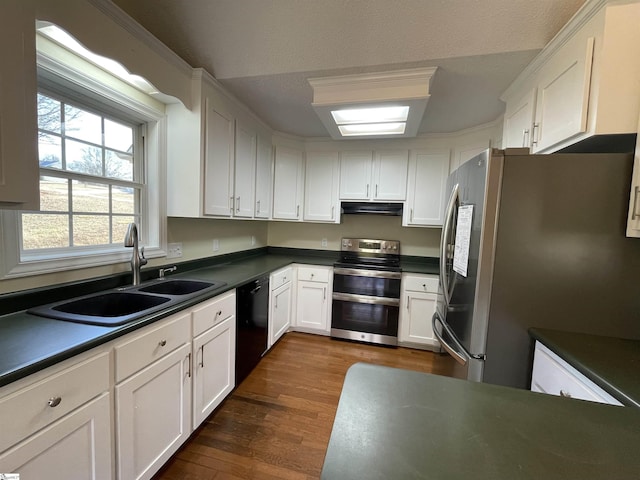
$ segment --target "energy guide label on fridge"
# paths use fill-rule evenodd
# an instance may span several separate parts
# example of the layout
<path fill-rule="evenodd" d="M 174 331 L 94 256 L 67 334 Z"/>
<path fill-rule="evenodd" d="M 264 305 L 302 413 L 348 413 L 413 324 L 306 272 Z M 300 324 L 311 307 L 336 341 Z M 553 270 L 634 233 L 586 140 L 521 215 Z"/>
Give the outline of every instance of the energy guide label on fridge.
<path fill-rule="evenodd" d="M 455 243 L 453 262 L 453 270 L 463 276 L 467 277 L 472 222 L 473 212 L 473 205 L 463 205 L 458 208 L 458 214 L 456 230 Z"/>

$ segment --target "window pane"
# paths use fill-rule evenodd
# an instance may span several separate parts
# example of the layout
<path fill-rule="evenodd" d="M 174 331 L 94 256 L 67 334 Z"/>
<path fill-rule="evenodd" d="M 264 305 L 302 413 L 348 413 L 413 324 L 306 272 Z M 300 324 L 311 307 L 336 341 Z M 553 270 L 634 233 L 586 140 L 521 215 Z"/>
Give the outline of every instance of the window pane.
<path fill-rule="evenodd" d="M 113 218 L 113 234 L 112 243 L 117 244 L 123 244 L 125 236 L 129 223 L 136 222 L 138 223 L 138 227 L 140 227 L 139 222 L 135 217 L 123 216 L 117 216 Z"/>
<path fill-rule="evenodd" d="M 119 214 L 136 214 L 135 203 L 137 195 L 137 191 L 131 188 L 127 188 L 115 186 L 112 187 L 112 212 Z"/>
<path fill-rule="evenodd" d="M 46 248 L 69 247 L 69 231 L 68 216 L 61 214 L 50 215 L 42 214 L 22 214 L 23 249 L 28 250 Z"/>
<path fill-rule="evenodd" d="M 105 175 L 111 178 L 115 178 L 133 181 L 133 157 L 129 155 L 106 150 L 105 153 L 105 168 L 106 170 Z"/>
<path fill-rule="evenodd" d="M 44 176 L 40 178 L 40 209 L 43 211 L 48 211 L 67 212 L 69 207 L 68 198 L 68 180 L 52 177 Z"/>
<path fill-rule="evenodd" d="M 61 106 L 60 102 L 44 95 L 38 93 L 37 100 L 38 128 L 50 132 L 61 133 Z"/>
<path fill-rule="evenodd" d="M 70 105 L 65 105 L 65 135 L 86 141 L 101 145 L 102 143 L 102 126 L 101 117 Z"/>
<path fill-rule="evenodd" d="M 72 212 L 109 213 L 109 186 L 105 185 L 74 181 L 72 183 Z"/>
<path fill-rule="evenodd" d="M 48 167 L 62 169 L 62 160 L 61 139 L 60 137 L 39 132 L 38 144 L 39 162 L 40 167 Z"/>
<path fill-rule="evenodd" d="M 72 220 L 74 225 L 73 236 L 73 242 L 75 246 L 102 245 L 109 244 L 109 219 L 107 216 L 87 215 L 74 215 Z"/>
<path fill-rule="evenodd" d="M 66 155 L 66 169 L 72 171 L 98 176 L 103 176 L 102 163 L 102 149 L 88 145 L 84 143 L 66 139 L 65 141 Z"/>
<path fill-rule="evenodd" d="M 107 119 L 104 120 L 104 144 L 106 147 L 125 152 L 132 153 L 133 149 L 133 129 L 129 126 L 124 125 Z"/>

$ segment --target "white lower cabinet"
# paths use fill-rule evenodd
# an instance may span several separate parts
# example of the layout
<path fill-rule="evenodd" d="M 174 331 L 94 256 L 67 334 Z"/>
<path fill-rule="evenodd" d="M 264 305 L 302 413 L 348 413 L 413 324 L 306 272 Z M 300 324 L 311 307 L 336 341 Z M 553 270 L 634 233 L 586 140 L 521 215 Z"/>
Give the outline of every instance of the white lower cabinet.
<path fill-rule="evenodd" d="M 33 375 L 42 379 L 23 388 L 5 394 L 11 385 L 0 390 L 0 413 L 2 420 L 0 439 L 0 473 L 19 473 L 23 479 L 112 479 L 112 460 L 111 407 L 109 397 L 109 353 L 102 353 L 91 358 L 51 374 Z"/>
<path fill-rule="evenodd" d="M 228 316 L 211 328 L 194 339 L 193 344 L 194 373 L 193 380 L 193 429 L 197 428 L 222 402 L 235 386 L 235 353 L 236 319 L 235 314 Z M 232 296 L 235 302 L 235 295 Z"/>
<path fill-rule="evenodd" d="M 116 450 L 119 479 L 150 479 L 191 434 L 191 373 L 190 312 L 178 314 L 151 326 L 140 333 L 125 337 L 125 341 L 115 346 L 116 384 L 115 388 L 116 430 Z M 133 368 L 139 368 L 136 372 L 123 379 Z"/>
<path fill-rule="evenodd" d="M 296 330 L 315 333 L 328 334 L 330 330 L 330 325 L 332 290 L 332 267 L 312 266 L 297 266 L 296 309 L 295 324 Z"/>
<path fill-rule="evenodd" d="M 582 374 L 540 342 L 536 342 L 532 375 L 531 391 L 590 401 L 615 405 L 623 405 L 620 402 Z"/>
<path fill-rule="evenodd" d="M 275 272 L 270 275 L 270 287 L 269 310 L 268 332 L 269 336 L 268 343 L 268 348 L 271 348 L 291 326 L 292 308 L 292 295 L 293 267 L 286 267 Z"/>
<path fill-rule="evenodd" d="M 436 309 L 438 286 L 438 275 L 431 275 L 403 274 L 402 278 L 399 326 L 399 343 L 403 345 L 431 349 L 439 349 L 440 345 L 433 332 L 432 325 L 432 317 Z"/>

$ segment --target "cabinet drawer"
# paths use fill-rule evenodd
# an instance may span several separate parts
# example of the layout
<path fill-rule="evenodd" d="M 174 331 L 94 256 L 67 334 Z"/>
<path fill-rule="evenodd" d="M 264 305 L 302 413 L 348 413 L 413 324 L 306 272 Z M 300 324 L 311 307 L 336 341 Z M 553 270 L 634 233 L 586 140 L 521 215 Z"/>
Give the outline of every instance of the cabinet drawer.
<path fill-rule="evenodd" d="M 297 272 L 298 277 L 296 278 L 300 281 L 310 281 L 323 282 L 325 283 L 329 281 L 330 273 L 331 269 L 329 268 L 315 267 L 299 266 Z"/>
<path fill-rule="evenodd" d="M 293 272 L 292 267 L 287 267 L 272 273 L 270 280 L 270 288 L 272 291 L 287 283 L 288 283 L 292 280 Z"/>
<path fill-rule="evenodd" d="M 438 293 L 438 276 L 434 275 L 426 275 L 422 276 L 414 275 L 406 275 L 402 277 L 403 289 L 409 291 L 414 291 L 432 293 Z"/>
<path fill-rule="evenodd" d="M 193 331 L 194 337 L 200 334 L 229 317 L 235 314 L 236 306 L 235 290 L 226 294 L 219 296 L 200 305 L 193 309 L 192 313 Z"/>
<path fill-rule="evenodd" d="M 190 341 L 191 335 L 189 321 L 190 313 L 181 313 L 164 321 L 158 326 L 152 325 L 146 328 L 142 332 L 119 344 L 115 348 L 115 362 L 116 382 L 119 382 L 169 353 L 184 344 Z"/>
<path fill-rule="evenodd" d="M 573 398 L 617 405 L 622 404 L 618 401 L 542 344 L 536 343 L 531 387 L 532 391 Z"/>
<path fill-rule="evenodd" d="M 2 433 L 0 437 L 0 452 L 4 450 L 72 411 L 108 389 L 110 372 L 109 363 L 109 353 L 105 352 L 75 365 L 0 399 L 0 412 L 2 412 Z"/>

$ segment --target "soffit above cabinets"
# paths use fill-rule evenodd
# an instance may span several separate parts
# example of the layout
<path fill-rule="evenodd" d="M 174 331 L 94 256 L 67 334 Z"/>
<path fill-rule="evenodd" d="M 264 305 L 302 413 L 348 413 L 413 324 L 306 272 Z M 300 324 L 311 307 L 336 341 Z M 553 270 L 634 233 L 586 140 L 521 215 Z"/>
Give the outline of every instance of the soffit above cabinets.
<path fill-rule="evenodd" d="M 193 66 L 204 68 L 275 130 L 304 137 L 327 137 L 328 133 L 312 107 L 313 93 L 308 78 L 380 72 L 422 67 L 439 67 L 430 88 L 429 105 L 417 133 L 449 133 L 492 121 L 504 112 L 504 103 L 498 98 L 513 80 L 583 4 L 586 0 L 491 0 L 480 2 L 473 0 L 400 0 L 392 2 L 385 0 L 325 0 L 318 2 L 287 0 L 249 0 L 227 1 L 193 0 L 182 2 L 171 0 L 113 0 L 116 4 Z"/>

